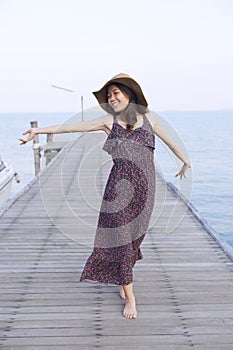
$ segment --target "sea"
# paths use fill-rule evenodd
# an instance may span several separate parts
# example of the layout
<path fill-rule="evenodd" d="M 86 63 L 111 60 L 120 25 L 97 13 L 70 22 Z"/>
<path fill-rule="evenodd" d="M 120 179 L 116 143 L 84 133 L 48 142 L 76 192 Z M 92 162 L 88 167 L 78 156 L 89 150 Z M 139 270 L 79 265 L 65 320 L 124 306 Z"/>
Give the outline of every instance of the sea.
<path fill-rule="evenodd" d="M 233 163 L 232 159 L 233 151 L 233 110 L 219 110 L 217 111 L 160 111 L 156 112 L 163 126 L 176 141 L 183 153 L 190 159 L 191 167 L 186 173 L 187 179 L 181 179 L 175 176 L 180 170 L 182 163 L 175 157 L 173 153 L 160 139 L 156 138 L 156 151 L 155 155 L 157 168 L 167 181 L 174 185 L 197 210 L 202 218 L 223 238 L 233 247 Z M 34 165 L 32 143 L 20 145 L 18 139 L 30 126 L 30 121 L 38 121 L 39 126 L 47 126 L 62 123 L 76 118 L 75 112 L 65 113 L 0 113 L 0 155 L 3 160 L 11 164 L 19 175 L 21 180 L 19 184 L 14 182 L 12 187 L 11 198 L 17 195 L 34 177 Z M 40 135 L 40 144 L 45 144 L 47 135 Z M 77 117 L 80 121 L 80 112 Z"/>

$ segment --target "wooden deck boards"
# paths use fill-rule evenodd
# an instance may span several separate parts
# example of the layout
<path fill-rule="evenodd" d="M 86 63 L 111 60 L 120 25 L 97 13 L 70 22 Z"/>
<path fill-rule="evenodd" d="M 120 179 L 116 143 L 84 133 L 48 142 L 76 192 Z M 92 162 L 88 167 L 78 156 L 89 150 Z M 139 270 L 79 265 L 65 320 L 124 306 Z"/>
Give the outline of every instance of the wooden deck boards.
<path fill-rule="evenodd" d="M 176 350 L 233 350 L 233 263 L 183 202 L 158 175 L 157 180 L 156 208 L 153 213 L 152 224 L 142 245 L 144 259 L 135 265 L 135 290 L 139 314 L 136 320 L 126 320 L 121 315 L 124 304 L 118 294 L 118 287 L 78 282 L 84 264 L 91 251 L 98 215 L 98 209 L 109 169 L 111 164 L 107 155 L 100 151 L 103 134 L 87 135 L 90 141 L 88 147 L 81 140 L 60 153 L 27 192 L 20 196 L 0 219 L 0 350 L 71 350 L 75 349 Z M 180 225 L 171 233 L 166 233 L 166 224 L 171 215 L 175 201 L 179 201 L 176 207 L 176 216 L 184 215 Z M 86 165 L 80 170 L 80 163 Z M 87 197 L 80 197 L 87 192 Z M 92 184 L 94 179 L 96 189 Z"/>

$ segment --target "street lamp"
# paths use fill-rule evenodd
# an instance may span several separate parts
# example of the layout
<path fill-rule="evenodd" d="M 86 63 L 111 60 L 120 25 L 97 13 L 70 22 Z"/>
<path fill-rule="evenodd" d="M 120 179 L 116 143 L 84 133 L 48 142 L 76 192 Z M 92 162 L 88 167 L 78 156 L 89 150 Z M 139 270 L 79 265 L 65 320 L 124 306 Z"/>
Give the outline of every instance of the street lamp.
<path fill-rule="evenodd" d="M 69 89 L 59 86 L 55 85 L 51 85 L 51 87 L 66 91 L 72 93 L 76 93 L 76 91 L 74 90 Z M 81 108 L 82 122 L 83 120 L 83 115 L 84 117 L 83 108 L 83 96 L 81 96 Z"/>

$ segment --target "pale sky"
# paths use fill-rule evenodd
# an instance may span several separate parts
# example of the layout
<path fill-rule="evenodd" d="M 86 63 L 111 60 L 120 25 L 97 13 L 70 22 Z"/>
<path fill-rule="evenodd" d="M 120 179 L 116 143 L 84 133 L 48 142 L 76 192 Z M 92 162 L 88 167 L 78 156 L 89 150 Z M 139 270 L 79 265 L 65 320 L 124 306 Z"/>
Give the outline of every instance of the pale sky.
<path fill-rule="evenodd" d="M 105 82 L 118 73 L 123 72 L 129 74 L 140 83 L 152 110 L 198 110 L 233 109 L 233 47 L 232 43 L 233 29 L 233 0 L 71 0 L 0 0 L 0 113 L 7 112 L 79 112 L 81 95 L 84 99 L 84 108 L 94 107 L 97 103 L 91 92 L 99 89 Z M 75 94 L 52 88 L 52 84 L 75 90 Z"/>

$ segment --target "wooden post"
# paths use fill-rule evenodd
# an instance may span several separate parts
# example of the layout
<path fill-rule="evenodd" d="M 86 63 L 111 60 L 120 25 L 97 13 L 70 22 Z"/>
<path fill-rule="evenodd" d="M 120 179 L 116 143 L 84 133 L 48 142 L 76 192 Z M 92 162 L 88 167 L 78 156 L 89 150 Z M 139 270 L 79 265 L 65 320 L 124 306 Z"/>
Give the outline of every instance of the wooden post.
<path fill-rule="evenodd" d="M 81 96 L 81 110 L 82 122 L 84 120 L 83 107 L 83 96 Z"/>
<path fill-rule="evenodd" d="M 53 149 L 48 149 L 44 150 L 44 155 L 46 159 L 46 165 L 48 165 L 50 161 L 51 161 L 54 156 Z M 48 144 L 48 143 L 52 143 L 53 139 L 53 134 L 47 134 L 47 146 Z"/>
<path fill-rule="evenodd" d="M 47 134 L 47 143 L 50 142 L 54 141 L 53 140 L 53 134 Z"/>
<path fill-rule="evenodd" d="M 33 147 L 32 147 L 34 154 L 34 163 L 35 175 L 38 175 L 40 171 L 40 161 L 41 153 L 40 155 L 41 147 L 39 141 L 39 135 L 36 135 L 33 139 Z M 36 121 L 32 121 L 30 122 L 31 128 L 37 128 L 38 126 L 38 122 Z"/>

